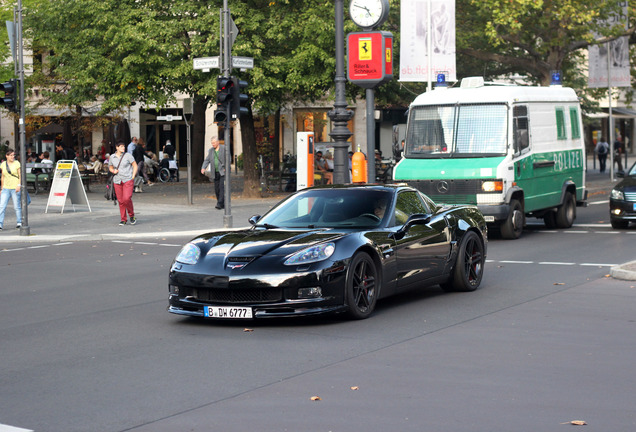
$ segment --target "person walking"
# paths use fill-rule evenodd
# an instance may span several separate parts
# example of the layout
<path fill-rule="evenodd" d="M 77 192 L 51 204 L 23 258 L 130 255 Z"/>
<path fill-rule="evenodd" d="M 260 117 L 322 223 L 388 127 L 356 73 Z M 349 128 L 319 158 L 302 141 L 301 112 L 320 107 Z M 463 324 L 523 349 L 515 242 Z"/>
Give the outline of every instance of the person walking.
<path fill-rule="evenodd" d="M 0 182 L 1 189 L 0 196 L 0 232 L 3 228 L 4 218 L 6 209 L 8 205 L 9 198 L 12 199 L 17 221 L 16 228 L 21 228 L 22 217 L 20 193 L 21 187 L 20 175 L 21 171 L 21 167 L 20 162 L 15 160 L 15 151 L 9 147 L 6 152 L 6 160 L 0 164 L 0 168 L 2 171 Z"/>
<path fill-rule="evenodd" d="M 134 183 L 138 168 L 134 158 L 131 154 L 126 152 L 126 144 L 122 141 L 118 141 L 116 145 L 116 153 L 109 158 L 109 171 L 114 175 L 113 180 L 115 191 L 119 205 L 120 215 L 120 226 L 126 225 L 127 221 L 127 214 L 130 219 L 130 224 L 135 225 L 136 221 L 132 199 Z"/>
<path fill-rule="evenodd" d="M 142 181 L 150 186 L 154 185 L 150 181 L 146 172 L 144 160 L 145 152 L 145 144 L 144 139 L 140 137 L 137 143 L 135 148 L 132 153 L 138 168 L 138 173 L 139 181 L 136 177 L 135 181 L 136 185 L 135 184 L 134 192 L 144 192 L 141 185 Z"/>
<path fill-rule="evenodd" d="M 217 201 L 215 209 L 224 209 L 225 169 L 225 146 L 220 146 L 220 141 L 216 138 L 212 138 L 212 147 L 209 151 L 207 156 L 204 160 L 201 169 L 201 174 L 208 175 L 205 170 L 209 167 L 209 179 L 214 181 L 214 188 Z"/>
<path fill-rule="evenodd" d="M 624 149 L 622 140 L 623 139 L 619 136 L 618 135 L 614 143 L 614 163 L 617 164 L 617 169 L 619 172 L 623 172 L 622 156 L 624 152 Z"/>
<path fill-rule="evenodd" d="M 131 154 L 132 155 L 137 145 L 138 140 L 137 137 L 133 136 L 130 143 L 128 144 L 127 148 L 127 152 Z"/>
<path fill-rule="evenodd" d="M 599 162 L 600 173 L 604 173 L 606 168 L 606 162 L 609 151 L 609 144 L 601 137 L 598 142 L 594 150 L 597 155 Z"/>

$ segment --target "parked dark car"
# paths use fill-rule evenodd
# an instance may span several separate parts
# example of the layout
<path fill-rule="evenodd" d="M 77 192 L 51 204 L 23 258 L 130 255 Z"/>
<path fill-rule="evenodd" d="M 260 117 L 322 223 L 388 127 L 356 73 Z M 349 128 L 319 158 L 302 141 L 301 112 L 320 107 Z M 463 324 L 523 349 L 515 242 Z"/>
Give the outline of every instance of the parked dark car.
<path fill-rule="evenodd" d="M 630 221 L 636 223 L 636 163 L 634 163 L 630 169 L 624 174 L 618 171 L 617 176 L 624 178 L 612 189 L 610 197 L 610 220 L 613 228 L 623 229 L 628 228 Z"/>
<path fill-rule="evenodd" d="M 306 189 L 289 196 L 264 215 L 250 218 L 252 226 L 244 229 L 216 231 L 197 237 L 184 246 L 171 266 L 169 277 L 169 313 L 210 318 L 257 318 L 310 315 L 346 311 L 353 319 L 367 318 L 374 310 L 377 300 L 410 289 L 439 284 L 446 290 L 472 291 L 478 288 L 482 279 L 487 251 L 487 229 L 483 216 L 474 205 L 440 206 L 415 189 L 402 185 L 363 185 L 359 186 L 325 186 Z"/>

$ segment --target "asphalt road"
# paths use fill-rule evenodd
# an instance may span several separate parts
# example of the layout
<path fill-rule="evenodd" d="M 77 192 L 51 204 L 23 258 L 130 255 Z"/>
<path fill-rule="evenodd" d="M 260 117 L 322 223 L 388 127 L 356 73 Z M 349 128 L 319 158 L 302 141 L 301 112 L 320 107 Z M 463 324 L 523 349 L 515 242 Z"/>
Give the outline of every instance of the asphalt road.
<path fill-rule="evenodd" d="M 376 313 L 366 321 L 349 321 L 336 317 L 258 322 L 212 322 L 189 319 L 167 314 L 167 270 L 185 237 L 146 241 L 137 239 L 109 241 L 4 244 L 0 256 L 2 287 L 0 291 L 0 424 L 40 432 L 173 431 L 513 431 L 553 431 L 569 427 L 574 419 L 587 422 L 586 431 L 628 431 L 636 428 L 636 375 L 633 371 L 636 283 L 607 278 L 610 266 L 633 259 L 636 229 L 618 233 L 610 228 L 603 203 L 579 210 L 576 226 L 569 230 L 547 231 L 540 223 L 530 225 L 519 241 L 491 240 L 483 287 L 474 293 L 444 293 L 434 286 L 380 302 Z"/>

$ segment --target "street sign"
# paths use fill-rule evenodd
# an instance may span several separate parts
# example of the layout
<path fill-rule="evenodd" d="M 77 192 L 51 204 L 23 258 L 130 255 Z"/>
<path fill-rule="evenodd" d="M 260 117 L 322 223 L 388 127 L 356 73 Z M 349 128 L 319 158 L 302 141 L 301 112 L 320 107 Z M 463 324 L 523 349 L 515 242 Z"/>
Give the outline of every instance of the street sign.
<path fill-rule="evenodd" d="M 158 116 L 157 115 L 156 120 L 163 121 L 179 121 L 183 119 L 183 117 L 181 116 L 169 115 L 165 115 L 167 116 Z"/>
<path fill-rule="evenodd" d="M 198 58 L 193 59 L 193 68 L 196 70 L 208 70 L 212 68 L 219 68 L 220 63 L 219 62 L 219 56 L 212 57 L 208 57 Z"/>
<path fill-rule="evenodd" d="M 232 67 L 234 68 L 247 69 L 253 69 L 254 65 L 254 59 L 251 57 L 243 57 L 233 56 L 232 59 Z"/>

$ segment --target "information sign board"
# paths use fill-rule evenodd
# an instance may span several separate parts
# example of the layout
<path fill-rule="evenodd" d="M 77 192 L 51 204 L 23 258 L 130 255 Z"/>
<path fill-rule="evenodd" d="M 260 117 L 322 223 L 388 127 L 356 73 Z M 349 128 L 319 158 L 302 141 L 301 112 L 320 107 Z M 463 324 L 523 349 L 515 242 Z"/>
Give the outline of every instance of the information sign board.
<path fill-rule="evenodd" d="M 57 162 L 51 185 L 50 191 L 45 213 L 47 213 L 49 207 L 61 207 L 61 213 L 63 213 L 67 198 L 70 198 L 74 209 L 76 204 L 87 205 L 90 213 L 91 209 L 82 182 L 77 163 L 73 160 L 61 160 Z"/>
<path fill-rule="evenodd" d="M 364 88 L 373 88 L 393 78 L 393 64 L 392 41 L 393 37 L 390 32 L 376 31 L 370 32 L 361 32 L 351 33 L 347 35 L 347 40 L 348 68 L 347 72 L 349 81 Z"/>

